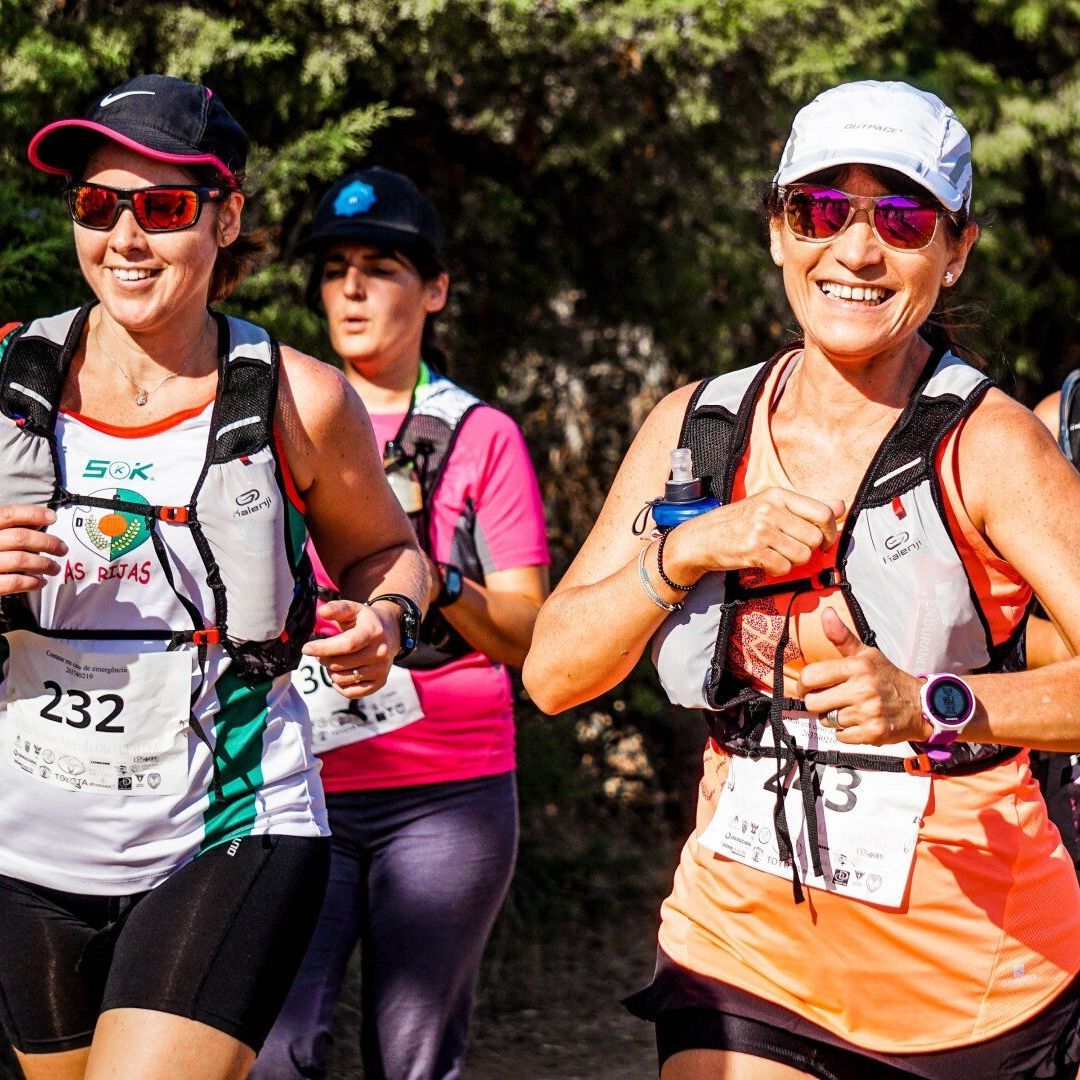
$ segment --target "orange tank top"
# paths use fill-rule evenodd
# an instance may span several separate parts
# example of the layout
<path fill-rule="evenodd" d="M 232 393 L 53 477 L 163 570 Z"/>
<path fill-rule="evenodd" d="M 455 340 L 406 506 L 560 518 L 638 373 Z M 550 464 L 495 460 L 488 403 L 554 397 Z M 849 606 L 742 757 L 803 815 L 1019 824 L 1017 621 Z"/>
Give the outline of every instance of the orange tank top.
<path fill-rule="evenodd" d="M 1080 970 L 1080 887 L 1029 768 L 1027 754 L 974 775 L 936 777 L 920 833 L 905 905 L 895 911 L 822 890 L 808 889 L 806 904 L 793 904 L 790 882 L 718 855 L 697 842 L 715 810 L 728 759 L 712 744 L 706 748 L 696 827 L 683 849 L 672 893 L 663 906 L 660 945 L 674 962 L 781 1005 L 862 1047 L 896 1053 L 936 1051 L 978 1042 L 1011 1029 L 1047 1005 Z M 951 533 L 988 620 L 995 643 L 1005 640 L 1019 623 L 1032 595 L 1029 587 L 981 538 L 964 509 L 957 464 L 958 429 L 943 442 L 937 461 Z M 733 670 L 771 691 L 773 658 L 790 597 L 782 594 L 750 603 L 740 615 L 728 654 Z M 794 697 L 794 681 L 804 663 L 838 655 L 821 630 L 820 607 L 833 606 L 850 627 L 853 623 L 838 589 L 799 595 L 792 609 L 791 638 L 784 655 L 786 693 Z M 749 446 L 736 476 L 733 499 L 774 486 L 791 487 L 773 444 L 768 423 L 783 364 L 764 390 L 755 413 Z M 792 580 L 835 563 L 835 549 L 815 555 L 815 565 L 795 569 Z M 764 576 L 747 573 L 746 584 Z"/>

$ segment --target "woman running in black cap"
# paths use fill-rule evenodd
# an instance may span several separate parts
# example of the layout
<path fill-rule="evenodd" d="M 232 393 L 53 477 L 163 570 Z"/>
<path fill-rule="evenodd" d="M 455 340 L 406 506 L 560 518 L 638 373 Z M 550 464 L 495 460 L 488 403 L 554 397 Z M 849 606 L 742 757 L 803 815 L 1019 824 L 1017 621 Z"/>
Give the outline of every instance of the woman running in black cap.
<path fill-rule="evenodd" d="M 513 710 L 507 666 L 522 663 L 546 588 L 547 545 L 538 487 L 521 433 L 510 418 L 452 383 L 439 369 L 440 355 L 425 342 L 429 319 L 445 305 L 449 280 L 441 259 L 441 237 L 435 209 L 406 176 L 373 167 L 344 176 L 324 195 L 301 250 L 315 254 L 308 297 L 327 317 L 331 342 L 371 416 L 391 484 L 412 519 L 432 571 L 431 609 L 416 653 L 394 668 L 384 689 L 347 713 L 313 670 L 301 666 L 295 680 L 310 707 L 333 835 L 332 873 L 322 916 L 299 975 L 252 1074 L 260 1080 L 324 1077 L 332 1016 L 349 956 L 359 938 L 363 961 L 363 1059 L 367 1080 L 455 1080 L 462 1075 L 471 1000 L 483 948 L 511 877 L 517 834 Z"/>
<path fill-rule="evenodd" d="M 303 703 L 290 682 L 302 650 L 317 659 L 342 700 L 360 698 L 383 685 L 394 657 L 410 650 L 429 583 L 410 526 L 388 486 L 363 408 L 338 372 L 278 343 L 257 326 L 207 309 L 235 285 L 256 247 L 242 232 L 242 182 L 248 138 L 218 98 L 203 86 L 157 75 L 136 78 L 104 94 L 82 119 L 58 121 L 35 135 L 28 153 L 37 167 L 64 176 L 79 264 L 95 299 L 84 307 L 17 327 L 3 337 L 0 382 L 0 613 L 7 664 L 0 689 L 5 773 L 0 794 L 0 1016 L 28 1077 L 238 1078 L 245 1076 L 283 1000 L 318 913 L 329 863 L 326 814 Z M 343 596 L 319 611 L 341 633 L 305 647 L 315 616 L 315 585 L 305 546 L 309 529 Z"/>

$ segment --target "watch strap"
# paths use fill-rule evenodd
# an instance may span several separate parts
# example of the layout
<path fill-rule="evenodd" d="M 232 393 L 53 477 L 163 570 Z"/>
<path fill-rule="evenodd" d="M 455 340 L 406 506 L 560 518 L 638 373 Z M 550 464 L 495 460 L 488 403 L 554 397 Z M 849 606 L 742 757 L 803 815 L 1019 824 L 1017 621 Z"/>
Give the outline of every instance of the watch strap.
<path fill-rule="evenodd" d="M 463 574 L 460 568 L 451 563 L 435 562 L 441 581 L 439 594 L 432 603 L 433 607 L 440 609 L 454 604 L 461 597 L 463 590 Z"/>
<path fill-rule="evenodd" d="M 398 605 L 401 610 L 400 631 L 400 648 L 394 659 L 399 660 L 409 656 L 415 649 L 417 645 L 421 614 L 418 605 L 410 598 L 402 594 L 392 593 L 387 593 L 371 597 L 367 602 L 368 607 L 382 600 L 393 602 Z"/>
<path fill-rule="evenodd" d="M 974 714 L 974 695 L 960 677 L 947 673 L 925 673 L 916 677 L 927 680 L 920 689 L 920 701 L 923 718 L 931 725 L 932 731 L 930 737 L 921 744 L 925 749 L 932 760 L 946 760 L 950 755 L 950 748 Z M 963 719 L 953 725 L 946 725 L 932 707 L 932 696 L 937 683 L 946 678 L 951 681 L 959 682 L 964 686 L 970 702 Z"/>

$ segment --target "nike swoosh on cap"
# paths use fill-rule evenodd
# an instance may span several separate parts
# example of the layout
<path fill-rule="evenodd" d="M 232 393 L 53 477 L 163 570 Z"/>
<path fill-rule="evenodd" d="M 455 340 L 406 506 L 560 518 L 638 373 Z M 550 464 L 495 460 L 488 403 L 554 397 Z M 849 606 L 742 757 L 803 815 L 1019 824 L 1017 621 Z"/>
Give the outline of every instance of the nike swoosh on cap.
<path fill-rule="evenodd" d="M 152 91 L 128 91 L 115 94 L 109 94 L 102 98 L 98 107 L 105 107 L 125 97 L 135 95 L 145 95 L 156 96 L 156 92 Z"/>

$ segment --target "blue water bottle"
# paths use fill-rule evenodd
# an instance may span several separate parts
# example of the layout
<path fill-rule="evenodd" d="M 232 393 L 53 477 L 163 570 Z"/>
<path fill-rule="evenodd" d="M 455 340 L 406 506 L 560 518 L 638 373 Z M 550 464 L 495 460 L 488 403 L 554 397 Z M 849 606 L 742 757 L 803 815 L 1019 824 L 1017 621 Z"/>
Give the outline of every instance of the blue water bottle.
<path fill-rule="evenodd" d="M 652 514 L 656 527 L 662 531 L 666 531 L 689 519 L 716 508 L 721 504 L 707 492 L 704 479 L 693 476 L 691 449 L 679 448 L 671 451 L 671 478 L 666 482 L 664 498 L 652 504 Z"/>

